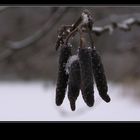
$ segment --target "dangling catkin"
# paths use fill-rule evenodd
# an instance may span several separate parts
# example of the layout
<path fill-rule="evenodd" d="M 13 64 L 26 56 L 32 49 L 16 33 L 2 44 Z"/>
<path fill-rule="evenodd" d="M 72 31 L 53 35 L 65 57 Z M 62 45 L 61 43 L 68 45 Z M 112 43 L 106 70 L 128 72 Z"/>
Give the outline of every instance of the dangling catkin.
<path fill-rule="evenodd" d="M 76 108 L 75 102 L 76 102 L 78 95 L 79 97 L 80 86 L 80 82 L 81 80 L 80 75 L 80 71 L 79 62 L 78 60 L 74 60 L 71 65 L 70 68 L 69 73 L 68 88 L 68 98 L 70 102 L 70 105 L 73 112 Z"/>
<path fill-rule="evenodd" d="M 107 93 L 108 89 L 107 82 L 105 74 L 103 65 L 101 59 L 100 55 L 99 54 L 94 47 L 91 52 L 92 54 L 92 58 L 93 72 L 95 79 L 95 83 L 96 81 L 97 88 L 99 92 L 99 94 L 104 101 L 109 102 L 110 100 L 110 98 L 108 94 Z"/>
<path fill-rule="evenodd" d="M 66 45 L 64 45 L 61 49 L 59 59 L 59 68 L 57 81 L 56 90 L 56 105 L 60 106 L 62 103 L 64 99 L 67 86 L 68 78 L 68 74 L 66 72 L 65 67 L 68 60 L 71 55 L 71 50 L 70 46 Z"/>
<path fill-rule="evenodd" d="M 78 52 L 79 58 L 80 71 L 81 79 L 81 90 L 83 98 L 85 102 L 89 107 L 93 106 L 94 102 L 94 94 L 93 83 L 94 85 L 93 80 L 92 64 L 92 59 L 90 50 L 87 48 L 79 48 L 79 54 Z"/>

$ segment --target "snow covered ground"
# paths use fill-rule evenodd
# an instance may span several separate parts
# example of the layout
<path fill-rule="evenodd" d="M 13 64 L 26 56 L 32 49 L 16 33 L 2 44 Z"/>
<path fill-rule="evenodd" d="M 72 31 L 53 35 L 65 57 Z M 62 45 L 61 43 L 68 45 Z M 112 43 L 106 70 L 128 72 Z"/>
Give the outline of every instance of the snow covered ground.
<path fill-rule="evenodd" d="M 124 89 L 122 85 L 118 85 L 111 83 L 109 85 L 109 90 L 108 94 L 109 94 L 111 98 L 111 102 L 109 103 L 104 102 L 99 96 L 97 91 L 95 88 L 95 103 L 93 107 L 91 108 L 87 107 L 82 98 L 81 95 L 78 98 L 76 105 L 76 111 L 74 112 L 73 113 L 70 109 L 69 102 L 66 96 L 62 105 L 59 107 L 55 105 L 55 85 L 49 84 L 47 86 L 40 82 L 36 83 L 30 82 L 9 83 L 5 82 L 1 82 L 0 85 L 0 121 L 140 121 L 140 104 L 135 104 L 131 99 L 129 96 L 122 96 Z"/>

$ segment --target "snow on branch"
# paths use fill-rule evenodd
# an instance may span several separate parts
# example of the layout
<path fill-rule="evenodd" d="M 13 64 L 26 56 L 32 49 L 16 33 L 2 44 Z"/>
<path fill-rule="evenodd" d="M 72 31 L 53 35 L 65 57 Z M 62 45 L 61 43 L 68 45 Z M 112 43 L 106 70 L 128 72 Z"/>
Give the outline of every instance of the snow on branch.
<path fill-rule="evenodd" d="M 110 23 L 111 24 L 108 24 L 104 26 L 92 26 L 92 32 L 96 34 L 96 35 L 100 35 L 106 32 L 109 32 L 111 35 L 116 28 L 117 28 L 123 31 L 130 31 L 133 25 L 134 26 L 135 25 L 140 26 L 140 19 L 138 19 L 134 17 L 130 17 L 130 18 L 124 20 L 120 22 L 115 21 Z"/>

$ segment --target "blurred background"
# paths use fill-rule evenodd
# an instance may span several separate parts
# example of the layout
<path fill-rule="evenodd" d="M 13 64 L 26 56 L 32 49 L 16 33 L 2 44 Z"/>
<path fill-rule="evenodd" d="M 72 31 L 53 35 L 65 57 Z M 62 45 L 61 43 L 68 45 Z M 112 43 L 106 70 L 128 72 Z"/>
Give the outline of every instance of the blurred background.
<path fill-rule="evenodd" d="M 89 109 L 83 102 L 81 96 L 77 104 L 77 111 L 75 112 L 70 111 L 68 100 L 66 98 L 64 104 L 60 107 L 56 107 L 55 102 L 55 87 L 57 76 L 59 52 L 56 52 L 55 47 L 55 43 L 57 39 L 57 33 L 61 25 L 71 25 L 78 19 L 81 14 L 82 10 L 87 9 L 92 13 L 95 21 L 94 25 L 100 27 L 111 24 L 112 21 L 118 23 L 130 18 L 140 20 L 140 7 L 121 7 L 101 6 L 79 7 L 49 7 L 45 6 L 39 7 L 34 7 L 30 6 L 26 7 L 16 7 L 0 6 L 0 91 L 0 120 L 88 120 L 140 120 L 139 102 L 140 96 L 140 67 L 139 63 L 140 57 L 140 25 L 132 26 L 131 30 L 125 31 L 118 28 L 114 29 L 112 33 L 107 32 L 98 36 L 94 34 L 93 37 L 96 48 L 100 52 L 104 66 L 109 85 L 109 94 L 112 99 L 111 103 L 106 104 L 98 97 L 98 93 L 96 90 L 97 104 L 95 102 L 95 107 Z M 78 41 L 73 40 L 73 45 L 76 46 Z"/>

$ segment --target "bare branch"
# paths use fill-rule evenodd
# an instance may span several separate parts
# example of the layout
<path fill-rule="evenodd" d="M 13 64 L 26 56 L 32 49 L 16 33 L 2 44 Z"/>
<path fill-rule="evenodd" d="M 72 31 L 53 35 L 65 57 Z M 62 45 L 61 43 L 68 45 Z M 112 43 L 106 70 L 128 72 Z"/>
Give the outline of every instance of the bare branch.
<path fill-rule="evenodd" d="M 11 48 L 12 49 L 20 49 L 28 46 L 34 43 L 39 40 L 44 36 L 55 26 L 57 22 L 61 19 L 68 9 L 69 8 L 58 8 L 58 10 L 56 10 L 56 11 L 51 17 L 51 19 L 47 20 L 47 22 L 37 31 L 30 36 L 24 39 L 25 40 L 17 41 L 9 41 L 7 42 L 7 46 Z"/>

